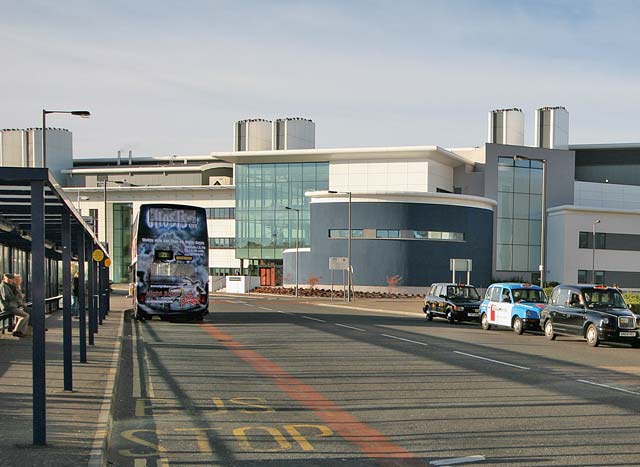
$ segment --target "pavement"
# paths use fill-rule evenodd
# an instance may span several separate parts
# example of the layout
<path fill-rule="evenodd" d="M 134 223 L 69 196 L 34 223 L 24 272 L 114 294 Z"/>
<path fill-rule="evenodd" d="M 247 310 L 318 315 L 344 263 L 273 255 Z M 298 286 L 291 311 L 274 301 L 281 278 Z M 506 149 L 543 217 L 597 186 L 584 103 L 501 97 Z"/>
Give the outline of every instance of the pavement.
<path fill-rule="evenodd" d="M 125 292 L 116 290 L 111 297 L 111 311 L 95 336 L 95 345 L 87 347 L 88 363 L 79 363 L 78 320 L 73 319 L 73 391 L 63 391 L 62 311 L 56 311 L 46 317 L 46 362 L 47 446 L 33 446 L 32 387 L 32 337 L 15 338 L 9 332 L 0 336 L 0 467 L 43 466 L 86 466 L 97 467 L 102 465 L 111 418 L 110 413 L 119 360 L 125 311 L 131 304 Z"/>
<path fill-rule="evenodd" d="M 112 293 L 110 313 L 95 337 L 95 346 L 88 346 L 88 363 L 79 363 L 78 320 L 73 320 L 73 391 L 64 391 L 63 382 L 62 310 L 47 315 L 46 353 L 47 383 L 47 446 L 33 446 L 32 389 L 32 337 L 17 338 L 8 333 L 0 335 L 0 467 L 44 466 L 48 467 L 85 465 L 95 467 L 106 465 L 107 445 L 112 422 L 112 403 L 114 397 L 122 345 L 125 311 L 130 308 L 131 302 L 125 291 L 117 289 Z M 422 299 L 358 299 L 350 304 L 337 300 L 303 297 L 299 303 L 405 315 L 414 315 L 421 312 Z M 268 294 L 251 294 L 252 298 L 260 295 L 268 298 Z M 292 296 L 291 302 L 298 302 Z M 232 294 L 217 294 L 227 296 Z"/>

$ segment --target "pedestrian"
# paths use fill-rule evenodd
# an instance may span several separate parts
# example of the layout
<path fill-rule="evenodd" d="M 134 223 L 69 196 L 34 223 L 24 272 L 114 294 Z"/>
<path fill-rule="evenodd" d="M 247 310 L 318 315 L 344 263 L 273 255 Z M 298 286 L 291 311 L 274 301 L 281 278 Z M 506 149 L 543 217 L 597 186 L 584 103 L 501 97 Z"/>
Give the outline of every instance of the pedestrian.
<path fill-rule="evenodd" d="M 8 312 L 12 314 L 16 317 L 16 323 L 14 327 L 13 336 L 18 337 L 23 337 L 25 334 L 25 329 L 30 320 L 30 316 L 21 306 L 24 302 L 22 301 L 14 283 L 14 275 L 9 273 L 5 273 L 2 278 L 2 282 L 0 282 L 0 310 L 4 312 Z"/>
<path fill-rule="evenodd" d="M 79 288 L 79 274 L 80 273 L 76 272 L 73 277 L 72 286 L 72 301 L 71 314 L 74 318 L 79 316 L 79 304 L 78 300 Z"/>

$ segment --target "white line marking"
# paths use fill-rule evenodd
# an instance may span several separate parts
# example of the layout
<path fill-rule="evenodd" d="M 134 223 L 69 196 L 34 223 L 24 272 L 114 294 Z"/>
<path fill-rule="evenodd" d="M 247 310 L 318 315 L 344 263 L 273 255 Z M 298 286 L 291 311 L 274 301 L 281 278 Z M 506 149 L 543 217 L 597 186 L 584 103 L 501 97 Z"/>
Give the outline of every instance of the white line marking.
<path fill-rule="evenodd" d="M 584 380 L 578 379 L 580 380 L 576 380 L 579 382 L 609 389 L 618 391 L 635 395 L 640 395 L 640 393 L 616 387 Z"/>
<path fill-rule="evenodd" d="M 428 344 L 421 342 L 416 341 L 395 336 L 386 334 L 381 334 L 382 336 L 399 340 L 417 344 L 419 345 L 428 346 Z"/>
<path fill-rule="evenodd" d="M 303 315 L 299 315 L 302 317 L 307 319 L 316 321 L 325 323 L 326 321 L 319 319 Z"/>
<path fill-rule="evenodd" d="M 338 323 L 334 323 L 337 325 L 335 326 L 338 326 L 355 330 L 363 332 L 366 332 L 366 330 L 359 328 L 351 326 Z"/>
<path fill-rule="evenodd" d="M 479 455 L 475 455 L 473 456 L 469 456 L 457 458 L 445 459 L 438 460 L 430 462 L 430 465 L 439 466 L 445 466 L 466 463 L 476 462 L 485 460 L 485 456 Z"/>
<path fill-rule="evenodd" d="M 133 390 L 132 392 L 133 398 L 140 398 L 142 393 L 141 392 L 141 384 L 140 371 L 138 359 L 137 339 L 134 333 L 133 338 L 134 336 L 133 343 Z"/>
<path fill-rule="evenodd" d="M 272 311 L 272 309 L 266 307 L 262 307 L 260 306 L 257 308 L 268 311 Z"/>
<path fill-rule="evenodd" d="M 293 313 L 291 313 L 279 310 L 274 310 L 277 311 L 279 313 L 290 315 L 293 315 Z"/>
<path fill-rule="evenodd" d="M 525 370 L 529 370 L 530 368 L 513 364 L 500 361 L 475 355 L 463 352 L 458 351 L 454 351 L 454 354 L 455 353 L 487 361 L 512 367 Z"/>

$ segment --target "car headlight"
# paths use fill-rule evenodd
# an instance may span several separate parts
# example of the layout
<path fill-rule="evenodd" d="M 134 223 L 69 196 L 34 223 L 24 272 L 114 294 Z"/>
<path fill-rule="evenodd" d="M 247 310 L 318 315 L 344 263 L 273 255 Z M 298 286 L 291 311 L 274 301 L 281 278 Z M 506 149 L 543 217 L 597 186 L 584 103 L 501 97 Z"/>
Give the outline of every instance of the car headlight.
<path fill-rule="evenodd" d="M 602 327 L 606 326 L 610 324 L 609 318 L 603 318 L 600 322 L 600 326 Z"/>
<path fill-rule="evenodd" d="M 537 318 L 537 313 L 531 310 L 526 310 L 526 314 L 525 312 L 527 318 Z"/>

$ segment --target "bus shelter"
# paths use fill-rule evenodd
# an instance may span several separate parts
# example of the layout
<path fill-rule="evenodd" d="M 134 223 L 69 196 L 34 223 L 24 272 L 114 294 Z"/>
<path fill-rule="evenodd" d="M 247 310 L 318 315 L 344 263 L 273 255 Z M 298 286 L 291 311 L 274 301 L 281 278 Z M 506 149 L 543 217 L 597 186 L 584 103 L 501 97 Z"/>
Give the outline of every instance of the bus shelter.
<path fill-rule="evenodd" d="M 46 406 L 45 313 L 48 301 L 63 299 L 63 346 L 64 390 L 73 390 L 71 295 L 72 291 L 71 262 L 78 261 L 79 361 L 87 364 L 87 339 L 89 347 L 94 344 L 94 336 L 108 311 L 109 299 L 109 288 L 106 261 L 109 256 L 106 248 L 98 240 L 92 228 L 83 219 L 55 179 L 46 168 L 0 167 L 0 245 L 27 253 L 30 257 L 27 270 L 28 294 L 31 304 L 31 320 L 33 333 L 32 348 L 33 406 L 33 444 L 46 445 Z M 62 267 L 62 290 L 52 290 L 45 274 L 52 260 Z M 92 258 L 102 258 L 99 262 Z"/>

